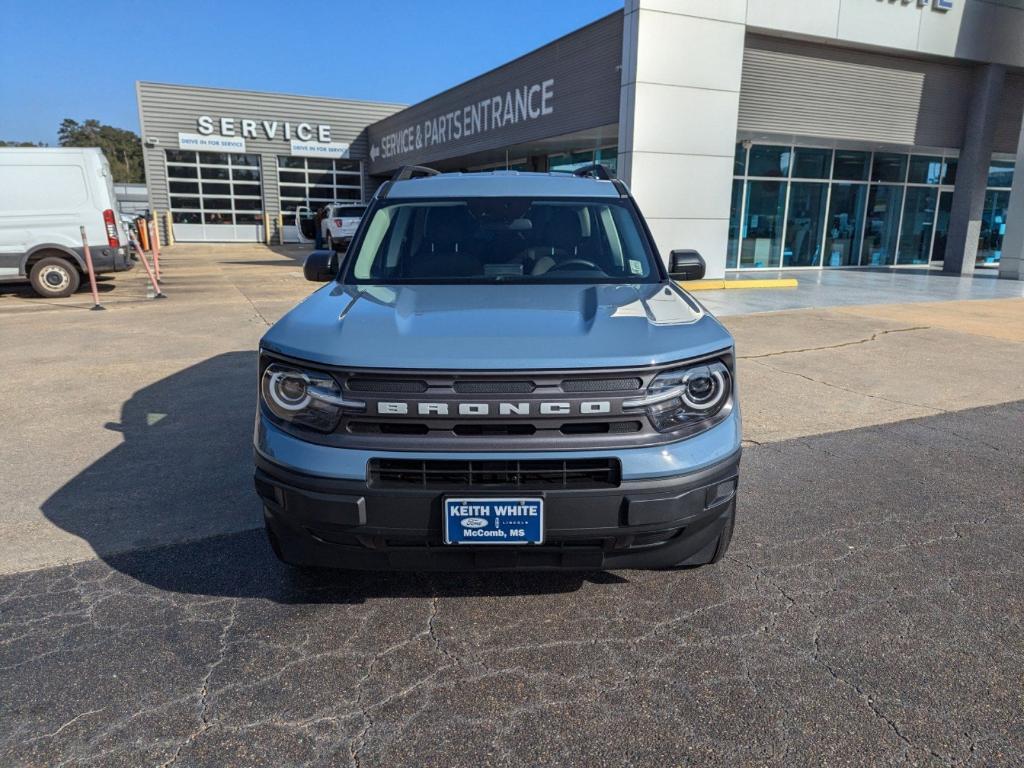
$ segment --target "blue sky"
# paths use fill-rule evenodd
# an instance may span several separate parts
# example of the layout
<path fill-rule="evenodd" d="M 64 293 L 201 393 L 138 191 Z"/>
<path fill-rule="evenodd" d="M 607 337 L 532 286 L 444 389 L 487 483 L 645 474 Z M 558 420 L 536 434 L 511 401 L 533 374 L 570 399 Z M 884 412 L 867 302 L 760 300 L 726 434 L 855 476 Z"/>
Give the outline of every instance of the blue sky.
<path fill-rule="evenodd" d="M 57 128 L 62 118 L 91 119 L 138 131 L 134 81 L 145 80 L 406 103 L 413 103 L 477 75 L 622 7 L 622 0 L 460 0 L 294 3 L 277 0 L 155 0 L 143 3 L 120 0 L 0 0 L 0 139 L 42 141 L 55 145 Z"/>

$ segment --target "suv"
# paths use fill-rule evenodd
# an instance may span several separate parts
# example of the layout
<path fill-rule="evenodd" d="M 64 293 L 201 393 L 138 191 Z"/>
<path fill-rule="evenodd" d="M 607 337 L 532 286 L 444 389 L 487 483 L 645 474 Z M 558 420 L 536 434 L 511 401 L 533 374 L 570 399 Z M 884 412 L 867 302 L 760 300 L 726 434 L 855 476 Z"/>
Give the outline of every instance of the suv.
<path fill-rule="evenodd" d="M 598 166 L 573 175 L 505 172 L 453 174 L 406 168 L 378 190 L 341 265 L 328 250 L 311 253 L 304 267 L 307 278 L 328 282 L 268 331 L 260 343 L 255 486 L 263 502 L 267 533 L 277 557 L 296 566 L 428 570 L 659 568 L 714 563 L 723 557 L 733 533 L 741 437 L 732 336 L 673 280 L 702 278 L 705 263 L 695 251 L 672 251 L 667 272 L 643 218 L 625 185 Z"/>
<path fill-rule="evenodd" d="M 366 209 L 366 205 L 358 204 L 335 204 L 328 205 L 321 223 L 323 240 L 329 250 L 341 252 L 347 249 Z"/>

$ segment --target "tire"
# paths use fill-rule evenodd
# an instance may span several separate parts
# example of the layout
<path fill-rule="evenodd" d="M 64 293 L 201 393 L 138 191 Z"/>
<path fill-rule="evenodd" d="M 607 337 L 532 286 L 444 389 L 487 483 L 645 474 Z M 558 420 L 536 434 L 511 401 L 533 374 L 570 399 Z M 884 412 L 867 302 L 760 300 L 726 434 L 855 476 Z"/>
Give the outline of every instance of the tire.
<path fill-rule="evenodd" d="M 39 296 L 47 298 L 60 298 L 69 296 L 77 290 L 80 284 L 81 277 L 76 267 L 66 259 L 61 257 L 50 256 L 42 258 L 33 265 L 30 272 L 30 279 L 33 289 Z"/>

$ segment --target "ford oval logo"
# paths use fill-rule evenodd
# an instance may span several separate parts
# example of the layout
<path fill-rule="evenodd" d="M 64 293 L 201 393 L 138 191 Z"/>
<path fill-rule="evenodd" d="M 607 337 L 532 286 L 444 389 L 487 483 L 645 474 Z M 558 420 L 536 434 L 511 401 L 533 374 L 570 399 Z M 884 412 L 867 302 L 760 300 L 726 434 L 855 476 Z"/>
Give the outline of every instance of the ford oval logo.
<path fill-rule="evenodd" d="M 475 517 L 461 519 L 461 524 L 464 528 L 477 529 L 485 527 L 489 524 L 486 519 Z"/>

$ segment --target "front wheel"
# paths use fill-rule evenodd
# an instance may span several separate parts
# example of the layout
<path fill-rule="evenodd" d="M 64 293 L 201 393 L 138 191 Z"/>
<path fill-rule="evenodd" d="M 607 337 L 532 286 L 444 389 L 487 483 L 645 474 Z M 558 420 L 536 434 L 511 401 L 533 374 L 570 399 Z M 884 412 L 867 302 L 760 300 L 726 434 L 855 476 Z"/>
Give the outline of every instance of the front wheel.
<path fill-rule="evenodd" d="M 30 281 L 35 292 L 39 295 L 46 298 L 59 298 L 69 296 L 78 289 L 80 282 L 80 276 L 78 270 L 66 259 L 59 257 L 44 257 L 34 264 L 30 272 Z"/>

